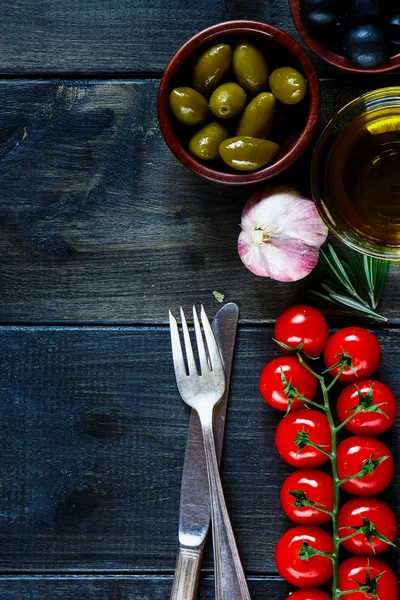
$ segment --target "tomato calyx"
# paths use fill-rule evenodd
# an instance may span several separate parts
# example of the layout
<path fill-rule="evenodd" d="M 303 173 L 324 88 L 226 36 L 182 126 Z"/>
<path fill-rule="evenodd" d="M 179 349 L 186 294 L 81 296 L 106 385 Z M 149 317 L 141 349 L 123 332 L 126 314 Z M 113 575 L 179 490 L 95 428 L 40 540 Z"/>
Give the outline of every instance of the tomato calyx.
<path fill-rule="evenodd" d="M 283 392 L 288 400 L 288 404 L 286 412 L 286 415 L 291 411 L 293 403 L 295 399 L 299 400 L 302 404 L 304 408 L 309 408 L 308 404 L 316 405 L 320 409 L 321 405 L 301 395 L 295 386 L 292 385 L 291 380 L 288 380 L 286 376 L 282 367 L 280 367 L 281 379 L 284 388 Z"/>
<path fill-rule="evenodd" d="M 315 548 L 308 543 L 309 542 L 304 541 L 301 546 L 298 555 L 299 559 L 305 561 L 309 561 L 312 557 L 317 556 L 322 556 L 333 560 L 333 556 L 332 554 Z"/>
<path fill-rule="evenodd" d="M 352 359 L 351 355 L 342 348 L 342 352 L 335 355 L 338 357 L 338 361 L 323 371 L 322 374 L 326 373 L 339 368 L 338 374 L 334 377 L 336 381 L 340 376 L 346 369 L 350 369 L 354 374 L 354 375 L 358 377 L 358 375 L 352 364 Z"/>
<path fill-rule="evenodd" d="M 367 518 L 361 515 L 362 525 L 354 526 L 349 525 L 345 527 L 341 527 L 340 529 L 349 529 L 354 532 L 340 539 L 340 543 L 347 540 L 352 538 L 360 534 L 364 534 L 371 548 L 375 555 L 375 548 L 372 542 L 372 538 L 376 538 L 382 541 L 391 546 L 395 547 L 396 545 L 383 535 L 378 530 L 373 522 Z"/>
<path fill-rule="evenodd" d="M 358 397 L 359 395 L 359 404 L 350 408 L 346 410 L 346 413 L 351 413 L 349 417 L 344 420 L 336 429 L 337 432 L 344 427 L 358 414 L 362 412 L 367 413 L 379 413 L 383 415 L 389 420 L 389 417 L 380 407 L 388 403 L 382 402 L 378 404 L 373 404 L 373 389 L 372 385 L 364 396 L 362 392 L 358 386 L 356 386 Z"/>
<path fill-rule="evenodd" d="M 286 396 L 288 400 L 288 405 L 286 413 L 287 415 L 291 409 L 293 404 L 293 400 L 297 398 L 301 402 L 305 408 L 308 408 L 307 404 L 308 400 L 300 395 L 296 387 L 291 384 L 291 379 L 289 382 L 286 376 L 281 366 L 280 370 L 282 383 L 284 387 L 283 391 Z"/>
<path fill-rule="evenodd" d="M 389 458 L 389 455 L 387 455 L 374 459 L 374 452 L 369 457 L 363 464 L 359 472 L 353 475 L 347 477 L 339 482 L 341 484 L 354 479 L 359 479 L 365 476 L 372 474 L 383 462 Z"/>
<path fill-rule="evenodd" d="M 332 512 L 328 510 L 321 504 L 317 502 L 310 500 L 304 490 L 299 489 L 295 490 L 289 490 L 289 494 L 295 499 L 292 505 L 296 508 L 312 507 L 331 516 L 332 516 Z"/>
<path fill-rule="evenodd" d="M 368 559 L 367 564 L 365 582 L 365 584 L 353 578 L 350 579 L 359 586 L 358 588 L 344 592 L 346 595 L 349 594 L 358 592 L 358 593 L 362 592 L 375 599 L 376 600 L 380 600 L 377 591 L 378 583 L 380 578 L 384 575 L 385 571 L 380 572 L 376 576 L 371 578 L 370 573 L 370 563 Z"/>
<path fill-rule="evenodd" d="M 359 395 L 359 405 L 350 408 L 345 412 L 353 412 L 352 417 L 359 412 L 377 412 L 384 415 L 386 418 L 390 418 L 388 416 L 380 407 L 386 404 L 386 402 L 382 402 L 378 404 L 373 404 L 373 387 L 372 384 L 364 396 L 358 386 L 356 386 L 358 397 Z"/>
<path fill-rule="evenodd" d="M 325 450 L 324 451 L 324 447 L 329 447 L 327 446 L 323 446 L 319 444 L 315 444 L 311 439 L 307 431 L 303 428 L 300 432 L 299 430 L 294 440 L 294 444 L 298 447 L 297 454 L 303 449 L 308 446 L 312 447 L 318 450 L 330 458 L 331 457 L 330 453 Z"/>
<path fill-rule="evenodd" d="M 272 338 L 275 343 L 282 349 L 292 354 L 296 353 L 296 354 L 300 353 L 309 360 L 318 360 L 320 356 L 311 356 L 304 351 L 303 349 L 305 342 L 303 338 L 297 346 L 290 346 L 274 338 Z"/>

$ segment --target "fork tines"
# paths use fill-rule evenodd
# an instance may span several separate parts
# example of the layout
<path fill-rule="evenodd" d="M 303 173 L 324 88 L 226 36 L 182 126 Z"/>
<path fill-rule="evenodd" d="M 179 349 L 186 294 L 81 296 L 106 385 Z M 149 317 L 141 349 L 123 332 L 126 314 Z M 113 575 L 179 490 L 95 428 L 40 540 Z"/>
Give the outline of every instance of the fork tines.
<path fill-rule="evenodd" d="M 201 306 L 201 327 L 195 306 L 193 306 L 193 319 L 200 366 L 200 373 L 203 375 L 216 369 L 223 368 L 222 362 L 217 344 L 208 319 L 203 306 Z M 180 310 L 183 336 L 187 362 L 187 371 L 185 366 L 183 354 L 177 322 L 170 309 L 169 314 L 173 359 L 176 373 L 181 376 L 186 375 L 192 376 L 199 374 L 194 355 L 186 318 L 181 306 Z M 203 333 L 205 338 L 204 344 Z"/>

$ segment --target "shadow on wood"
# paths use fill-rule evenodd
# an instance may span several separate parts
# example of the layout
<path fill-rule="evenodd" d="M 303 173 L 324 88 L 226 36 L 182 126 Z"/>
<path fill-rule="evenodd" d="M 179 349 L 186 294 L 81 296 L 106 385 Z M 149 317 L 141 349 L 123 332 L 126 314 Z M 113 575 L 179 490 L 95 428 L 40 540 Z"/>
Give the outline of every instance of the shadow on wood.
<path fill-rule="evenodd" d="M 2 388 L 0 527 L 0 572 L 133 572 L 172 573 L 175 564 L 180 485 L 189 414 L 177 391 L 172 365 L 168 328 L 39 328 L 2 327 L 0 331 Z M 270 328 L 239 329 L 227 422 L 222 473 L 229 508 L 245 568 L 249 573 L 276 574 L 273 553 L 278 537 L 291 525 L 279 505 L 279 491 L 286 474 L 292 470 L 278 457 L 274 444 L 275 427 L 281 415 L 265 404 L 258 391 L 258 378 L 262 368 L 277 353 Z M 398 394 L 400 390 L 398 363 L 398 332 L 377 332 L 383 348 L 383 360 L 378 376 Z M 400 456 L 398 421 L 387 437 L 398 463 Z M 400 482 L 398 472 L 387 498 L 397 498 Z M 203 564 L 206 569 L 212 569 L 212 555 L 209 547 Z M 391 549 L 387 554 L 391 561 L 394 554 Z"/>
<path fill-rule="evenodd" d="M 5 322 L 62 322 L 166 323 L 168 308 L 202 301 L 210 314 L 219 307 L 213 292 L 223 292 L 226 301 L 235 301 L 240 305 L 242 322 L 271 322 L 287 306 L 304 299 L 313 277 L 291 285 L 256 277 L 243 267 L 236 249 L 242 206 L 252 192 L 251 188 L 233 190 L 206 182 L 187 171 L 169 152 L 159 132 L 155 113 L 157 80 L 122 82 L 0 82 L 0 100 L 3 108 L 0 117 L 0 213 L 1 222 L 0 251 L 0 321 Z M 322 80 L 324 123 L 341 106 L 367 87 L 371 89 L 377 83 L 368 79 L 363 88 Z M 282 178 L 307 193 L 310 151 Z M 400 321 L 396 306 L 398 273 L 393 267 L 381 312 L 396 322 Z"/>

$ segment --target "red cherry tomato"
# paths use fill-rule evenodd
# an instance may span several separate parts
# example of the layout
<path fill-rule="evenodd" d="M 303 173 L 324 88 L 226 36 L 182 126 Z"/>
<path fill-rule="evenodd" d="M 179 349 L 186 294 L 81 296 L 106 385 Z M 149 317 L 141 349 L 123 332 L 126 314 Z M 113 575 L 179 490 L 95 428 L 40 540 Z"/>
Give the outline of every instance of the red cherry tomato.
<path fill-rule="evenodd" d="M 310 400 L 314 399 L 317 389 L 317 379 L 306 368 L 302 366 L 296 357 L 279 357 L 274 359 L 264 367 L 260 379 L 260 390 L 263 397 L 267 403 L 278 410 L 287 411 L 288 405 L 288 398 L 284 392 L 285 386 L 282 381 L 282 371 L 283 371 L 287 381 L 296 388 L 300 395 Z M 303 407 L 302 402 L 294 397 L 292 404 L 291 410 L 295 410 Z"/>
<path fill-rule="evenodd" d="M 302 588 L 322 585 L 332 576 L 332 560 L 328 557 L 318 555 L 312 556 L 307 560 L 300 557 L 301 550 L 306 548 L 307 545 L 312 547 L 313 549 L 331 553 L 333 549 L 333 544 L 332 539 L 326 532 L 319 528 L 310 526 L 300 526 L 291 529 L 284 533 L 278 542 L 275 552 L 275 560 L 280 575 L 290 583 L 298 587 Z"/>
<path fill-rule="evenodd" d="M 288 309 L 277 319 L 274 331 L 274 337 L 277 342 L 280 342 L 294 349 L 298 348 L 301 343 L 303 344 L 301 350 L 310 357 L 318 357 L 322 352 L 328 340 L 329 332 L 327 323 L 323 315 L 315 308 L 305 305 L 297 305 Z M 291 352 L 286 350 L 281 345 L 281 349 L 285 352 Z"/>
<path fill-rule="evenodd" d="M 332 600 L 330 596 L 321 590 L 314 588 L 304 589 L 298 590 L 289 596 L 288 596 L 286 600 Z"/>
<path fill-rule="evenodd" d="M 326 452 L 330 453 L 332 448 L 331 441 L 331 433 L 327 417 L 322 413 L 316 410 L 302 409 L 288 414 L 281 420 L 276 430 L 276 446 L 280 455 L 285 461 L 291 465 L 299 468 L 306 467 L 316 467 L 325 463 L 329 458 L 319 449 L 309 445 L 302 447 L 295 443 L 296 438 L 304 437 L 309 437 L 311 442 L 319 446 Z"/>
<path fill-rule="evenodd" d="M 370 462 L 371 455 L 373 460 L 388 456 L 374 471 L 360 478 L 350 480 L 342 484 L 341 487 L 346 492 L 359 496 L 374 496 L 381 492 L 388 486 L 394 475 L 394 460 L 392 454 L 385 444 L 378 440 L 370 437 L 354 436 L 346 439 L 338 445 L 337 452 L 338 474 L 341 481 L 351 475 L 359 473 L 364 464 Z"/>
<path fill-rule="evenodd" d="M 339 568 L 339 589 L 343 591 L 357 589 L 359 586 L 356 581 L 364 585 L 367 578 L 367 571 L 369 571 L 369 578 L 376 583 L 376 596 L 381 600 L 398 600 L 398 596 L 399 592 L 397 579 L 395 574 L 391 568 L 381 560 L 375 558 L 357 557 L 353 557 L 344 561 Z M 348 600 L 371 600 L 372 596 L 365 592 L 356 592 L 351 594 L 344 594 L 340 597 Z M 382 573 L 377 582 L 376 577 Z"/>
<path fill-rule="evenodd" d="M 344 427 L 351 433 L 365 435 L 377 435 L 381 434 L 391 427 L 395 420 L 397 412 L 397 401 L 392 391 L 384 384 L 378 381 L 369 379 L 351 384 L 344 389 L 339 396 L 337 406 L 337 410 L 340 421 L 343 422 L 350 417 L 354 410 L 360 403 L 359 390 L 365 399 L 366 407 L 371 403 L 371 405 L 381 405 L 380 410 L 384 412 L 369 412 L 365 410 L 355 415 Z"/>
<path fill-rule="evenodd" d="M 343 505 L 339 512 L 338 519 L 339 532 L 341 539 L 350 535 L 356 531 L 350 527 L 363 526 L 363 517 L 369 520 L 380 534 L 392 542 L 395 540 L 397 533 L 397 525 L 396 516 L 387 504 L 375 498 L 356 498 Z M 343 547 L 351 553 L 359 555 L 371 556 L 382 553 L 389 548 L 389 544 L 375 536 L 371 533 L 370 540 L 372 548 L 365 533 L 361 533 L 341 543 Z"/>
<path fill-rule="evenodd" d="M 349 327 L 340 330 L 333 334 L 328 341 L 324 353 L 324 360 L 326 368 L 330 368 L 337 363 L 341 354 L 346 353 L 351 357 L 352 370 L 348 367 L 343 371 L 339 378 L 340 381 L 349 382 L 353 382 L 359 379 L 369 377 L 377 368 L 379 364 L 381 356 L 381 349 L 378 341 L 375 335 L 365 329 L 358 327 Z M 339 371 L 339 366 L 329 371 L 334 378 Z"/>
<path fill-rule="evenodd" d="M 301 493 L 304 493 L 308 500 L 315 503 L 325 510 L 333 511 L 334 492 L 333 479 L 325 472 L 313 469 L 302 469 L 294 472 L 287 477 L 282 486 L 280 494 L 280 499 L 283 509 L 287 516 L 297 523 L 301 524 L 316 525 L 320 525 L 329 521 L 331 516 L 319 510 L 317 506 L 301 506 Z M 296 495 L 292 492 L 300 492 L 300 496 L 296 500 Z"/>

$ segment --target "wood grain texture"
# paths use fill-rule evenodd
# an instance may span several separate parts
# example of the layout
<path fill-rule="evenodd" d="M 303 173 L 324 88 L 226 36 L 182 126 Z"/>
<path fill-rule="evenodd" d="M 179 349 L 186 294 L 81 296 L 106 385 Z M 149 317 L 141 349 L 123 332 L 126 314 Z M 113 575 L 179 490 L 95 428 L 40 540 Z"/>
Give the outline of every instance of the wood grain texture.
<path fill-rule="evenodd" d="M 155 600 L 165 600 L 169 597 L 172 586 L 172 576 L 150 576 L 88 577 L 42 577 L 0 577 L 0 593 L 2 600 L 76 600 L 77 596 L 82 600 Z M 252 596 L 258 600 L 284 600 L 289 589 L 283 581 L 273 578 L 253 578 L 249 578 L 249 588 Z M 200 582 L 198 600 L 212 600 L 214 596 L 214 581 L 210 578 L 203 578 Z"/>
<path fill-rule="evenodd" d="M 206 182 L 189 172 L 170 153 L 158 129 L 155 107 L 158 81 L 50 82 L 4 81 L 0 82 L 0 287 L 0 322 L 145 323 L 166 322 L 168 308 L 202 301 L 211 313 L 219 307 L 212 291 L 224 293 L 226 301 L 235 301 L 240 305 L 242 322 L 271 322 L 286 307 L 304 298 L 313 278 L 289 285 L 255 277 L 242 266 L 236 248 L 241 212 L 245 201 L 253 191 L 249 188 L 231 189 Z M 338 108 L 361 92 L 392 83 L 390 75 L 374 79 L 322 80 L 323 108 L 322 122 L 326 122 Z M 395 300 L 398 295 L 398 269 L 393 265 L 381 310 L 395 323 L 400 320 Z M 311 150 L 280 180 L 307 192 Z"/>
<path fill-rule="evenodd" d="M 287 0 L 226 0 L 219 2 L 212 0 L 153 0 L 149 3 L 143 0 L 67 0 L 63 2 L 56 0 L 33 2 L 29 0 L 20 0 L 9 2 L 3 0 L 0 4 L 0 37 L 1 73 L 64 73 L 161 72 L 173 54 L 186 40 L 199 31 L 215 23 L 237 19 L 259 20 L 281 28 L 299 39 L 291 17 Z"/>
<path fill-rule="evenodd" d="M 113 328 L 1 327 L 0 331 L 2 394 L 0 489 L 0 572 L 90 572 L 173 573 L 177 547 L 177 526 L 181 477 L 188 423 L 188 410 L 178 396 L 172 368 L 168 328 Z M 229 509 L 246 571 L 255 574 L 277 574 L 273 556 L 275 545 L 280 536 L 291 524 L 278 505 L 279 489 L 290 468 L 280 460 L 274 447 L 274 430 L 280 416 L 259 397 L 258 378 L 262 368 L 276 353 L 270 328 L 240 328 L 233 371 L 222 467 L 222 473 Z M 378 376 L 399 395 L 400 387 L 398 331 L 383 330 L 378 333 L 384 356 Z M 400 459 L 400 423 L 400 419 L 387 437 L 398 464 Z M 398 469 L 388 499 L 400 494 L 400 473 Z M 204 569 L 212 569 L 211 549 L 209 545 L 205 554 Z M 400 570 L 400 557 L 398 552 L 394 567 Z M 388 560 L 393 563 L 394 552 L 390 549 Z M 395 510 L 400 518 L 400 505 L 397 501 Z"/>

